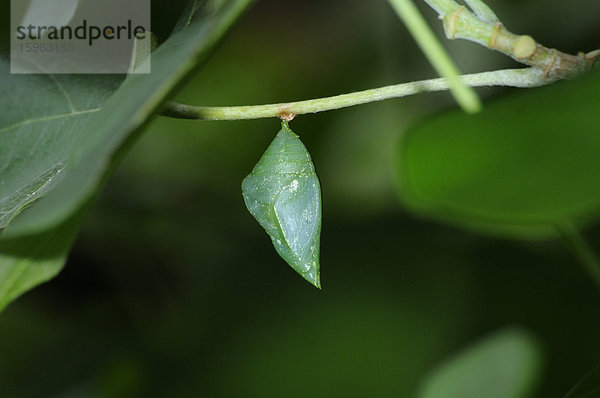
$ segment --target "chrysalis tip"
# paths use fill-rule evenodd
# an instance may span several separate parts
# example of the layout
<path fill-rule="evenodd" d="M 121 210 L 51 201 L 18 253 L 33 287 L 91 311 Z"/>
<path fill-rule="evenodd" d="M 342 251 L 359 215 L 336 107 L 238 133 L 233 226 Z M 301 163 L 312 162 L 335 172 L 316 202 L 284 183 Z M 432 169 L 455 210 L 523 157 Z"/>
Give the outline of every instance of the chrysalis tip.
<path fill-rule="evenodd" d="M 320 279 L 320 275 L 318 274 L 315 276 L 314 276 L 310 274 L 305 274 L 307 275 L 303 275 L 303 276 L 307 281 L 320 290 L 322 290 L 322 288 Z"/>

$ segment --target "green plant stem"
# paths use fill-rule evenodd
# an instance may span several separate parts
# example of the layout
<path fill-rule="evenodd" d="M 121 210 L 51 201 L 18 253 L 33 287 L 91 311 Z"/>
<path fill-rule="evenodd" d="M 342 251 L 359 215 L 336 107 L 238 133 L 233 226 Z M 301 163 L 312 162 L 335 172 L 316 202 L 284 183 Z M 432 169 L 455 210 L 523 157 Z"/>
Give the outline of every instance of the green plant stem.
<path fill-rule="evenodd" d="M 426 92 L 453 90 L 458 101 L 465 109 L 473 111 L 479 107 L 479 99 L 475 96 L 469 97 L 473 90 L 463 91 L 464 87 L 494 86 L 535 87 L 551 83 L 557 80 L 572 77 L 592 68 L 600 56 L 600 50 L 574 56 L 542 46 L 526 35 L 519 36 L 510 32 L 500 23 L 491 9 L 481 0 L 465 0 L 476 14 L 452 0 L 425 0 L 440 16 L 444 23 L 444 28 L 448 39 L 461 38 L 473 41 L 508 55 L 532 68 L 503 70 L 473 74 L 456 77 L 454 66 L 412 2 L 405 0 L 389 0 L 404 20 L 430 60 L 446 78 L 434 79 L 400 84 L 330 97 L 295 102 L 248 106 L 232 106 L 220 107 L 196 106 L 170 102 L 166 104 L 163 115 L 176 118 L 212 120 L 237 120 L 279 117 L 285 120 L 290 120 L 297 115 L 333 110 L 378 101 Z"/>
<path fill-rule="evenodd" d="M 572 253 L 580 262 L 584 267 L 588 274 L 595 282 L 600 289 L 600 261 L 586 240 L 574 226 L 567 224 L 562 225 L 557 225 L 556 228 L 562 239 Z"/>
<path fill-rule="evenodd" d="M 475 91 L 463 83 L 459 78 L 460 73 L 457 67 L 434 34 L 429 26 L 411 0 L 388 0 L 399 16 L 404 22 L 411 34 L 434 68 L 439 75 L 446 78 L 448 82 L 450 90 L 458 103 L 466 112 L 473 113 L 479 111 L 482 106 L 480 101 Z"/>
<path fill-rule="evenodd" d="M 495 13 L 484 3 L 480 0 L 464 0 L 468 5 L 479 18 L 484 20 L 488 22 L 492 22 L 494 23 L 499 22 L 499 20 Z"/>
<path fill-rule="evenodd" d="M 187 119 L 220 120 L 239 120 L 278 117 L 289 120 L 296 115 L 321 112 L 349 107 L 394 98 L 403 97 L 419 93 L 449 90 L 449 83 L 444 77 L 389 86 L 330 97 L 295 102 L 248 106 L 236 106 L 216 107 L 187 105 L 171 101 L 167 103 L 162 115 L 169 117 Z M 491 86 L 507 86 L 527 88 L 540 86 L 549 83 L 542 75 L 541 71 L 535 68 L 525 68 L 521 69 L 512 69 L 464 75 L 459 78 L 465 84 L 472 87 Z"/>
<path fill-rule="evenodd" d="M 488 7 L 479 0 L 471 0 L 466 2 L 472 7 L 476 14 L 453 0 L 423 0 L 438 13 L 443 22 L 444 29 L 448 39 L 463 39 L 472 41 L 511 57 L 520 63 L 539 68 L 544 71 L 545 79 L 554 80 L 569 77 L 590 69 L 594 64 L 600 55 L 598 50 L 586 54 L 580 53 L 575 56 L 545 47 L 526 35 L 517 35 L 507 30 Z"/>
<path fill-rule="evenodd" d="M 428 4 L 437 12 L 441 15 L 447 15 L 452 13 L 461 6 L 453 0 L 423 0 Z"/>

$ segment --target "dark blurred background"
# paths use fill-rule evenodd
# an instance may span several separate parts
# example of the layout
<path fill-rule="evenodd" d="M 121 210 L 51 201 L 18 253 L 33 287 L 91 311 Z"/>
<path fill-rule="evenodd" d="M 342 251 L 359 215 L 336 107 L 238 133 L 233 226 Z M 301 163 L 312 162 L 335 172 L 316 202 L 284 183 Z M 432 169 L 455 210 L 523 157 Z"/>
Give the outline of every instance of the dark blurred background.
<path fill-rule="evenodd" d="M 62 274 L 19 299 L 0 316 L 0 397 L 411 397 L 427 372 L 442 360 L 487 333 L 508 326 L 522 326 L 540 341 L 545 361 L 538 397 L 561 397 L 584 374 L 600 362 L 600 294 L 560 241 L 522 242 L 479 235 L 414 216 L 404 210 L 395 194 L 392 157 L 400 135 L 420 118 L 455 105 L 449 93 L 439 93 L 296 118 L 292 125 L 312 154 L 323 190 L 322 292 L 307 284 L 278 257 L 269 239 L 244 207 L 239 186 L 280 128 L 276 120 L 221 122 L 182 121 L 158 117 L 113 175 L 84 226 Z M 261 0 L 245 16 L 202 70 L 184 88 L 176 99 L 193 104 L 240 105 L 307 99 L 436 76 L 386 1 L 303 1 Z M 489 0 L 490 4 L 511 31 L 530 34 L 544 44 L 574 53 L 599 47 L 598 1 Z M 512 60 L 466 41 L 444 42 L 464 73 L 515 66 Z M 184 6 L 184 1 L 153 2 L 153 30 L 164 41 Z M 441 25 L 430 8 L 418 4 L 442 38 Z M 508 94 L 515 90 L 485 89 L 479 92 L 485 98 Z M 584 231 L 594 245 L 600 247 L 600 227 Z"/>

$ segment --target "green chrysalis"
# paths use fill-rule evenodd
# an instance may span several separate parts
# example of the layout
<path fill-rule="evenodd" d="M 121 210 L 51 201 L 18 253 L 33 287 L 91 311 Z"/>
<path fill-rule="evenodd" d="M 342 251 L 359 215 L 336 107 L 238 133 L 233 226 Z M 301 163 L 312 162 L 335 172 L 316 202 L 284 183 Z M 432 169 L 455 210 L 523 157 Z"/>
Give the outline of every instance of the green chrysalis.
<path fill-rule="evenodd" d="M 321 224 L 321 200 L 320 185 L 309 153 L 298 137 L 284 120 L 281 129 L 252 171 L 242 182 L 242 193 L 247 208 L 271 238 L 276 251 L 298 273 L 317 288 L 321 288 L 319 256 Z"/>

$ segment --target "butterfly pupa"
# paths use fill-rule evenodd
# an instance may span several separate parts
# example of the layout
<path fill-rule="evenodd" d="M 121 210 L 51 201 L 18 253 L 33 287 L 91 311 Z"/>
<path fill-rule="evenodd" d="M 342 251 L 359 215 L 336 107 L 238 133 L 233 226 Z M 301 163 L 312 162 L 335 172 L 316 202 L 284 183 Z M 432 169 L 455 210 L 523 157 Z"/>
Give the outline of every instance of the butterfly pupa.
<path fill-rule="evenodd" d="M 278 254 L 298 273 L 317 288 L 321 288 L 319 259 L 321 224 L 321 199 L 320 184 L 309 153 L 299 138 L 284 121 L 281 129 L 252 171 L 242 182 L 242 195 L 249 211 L 269 235 Z"/>

